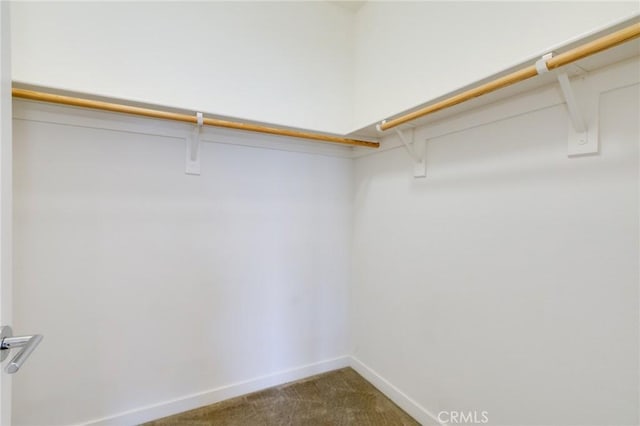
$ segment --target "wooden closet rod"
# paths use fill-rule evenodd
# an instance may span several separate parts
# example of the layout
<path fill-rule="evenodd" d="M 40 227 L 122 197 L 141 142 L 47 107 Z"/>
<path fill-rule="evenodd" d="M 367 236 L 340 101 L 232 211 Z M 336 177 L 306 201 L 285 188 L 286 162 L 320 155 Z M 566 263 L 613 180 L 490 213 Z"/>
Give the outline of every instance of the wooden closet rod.
<path fill-rule="evenodd" d="M 12 88 L 13 97 L 32 100 L 114 112 L 197 124 L 197 116 L 152 109 L 80 98 L 22 89 Z M 346 138 L 304 131 L 286 129 L 247 123 L 204 117 L 203 124 L 213 126 L 262 133 L 348 145 L 374 148 L 378 148 L 380 144 L 376 142 Z"/>
<path fill-rule="evenodd" d="M 466 101 L 539 75 L 534 64 L 507 75 L 463 92 L 446 99 L 424 107 L 415 111 L 396 118 L 384 121 L 378 125 L 379 130 L 387 130 L 423 116 L 448 108 Z M 547 69 L 551 70 L 568 64 L 594 54 L 624 43 L 640 36 L 640 23 L 636 23 L 620 30 L 587 43 L 546 60 Z"/>

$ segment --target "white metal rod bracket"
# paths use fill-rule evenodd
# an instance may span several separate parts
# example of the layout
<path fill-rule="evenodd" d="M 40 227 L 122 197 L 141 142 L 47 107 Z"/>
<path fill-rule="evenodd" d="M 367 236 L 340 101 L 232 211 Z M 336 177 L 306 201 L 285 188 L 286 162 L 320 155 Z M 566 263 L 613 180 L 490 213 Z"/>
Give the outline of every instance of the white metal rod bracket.
<path fill-rule="evenodd" d="M 568 156 L 573 156 L 593 154 L 597 154 L 599 150 L 598 135 L 598 94 L 589 92 L 588 87 L 584 90 L 588 92 L 584 100 L 586 107 L 581 110 L 576 99 L 574 88 L 571 83 L 566 71 L 556 73 L 556 77 L 565 101 L 570 121 L 568 128 Z M 554 55 L 552 53 L 548 53 L 538 60 L 535 65 L 539 75 L 549 72 L 546 61 Z M 589 111 L 588 118 L 591 120 L 585 120 L 584 110 Z M 582 71 L 582 81 L 584 81 L 584 71 L 576 66 L 576 68 Z"/>
<path fill-rule="evenodd" d="M 586 78 L 576 79 L 578 83 L 577 86 L 582 86 L 581 109 L 576 99 L 575 90 L 566 73 L 558 73 L 557 78 L 562 93 L 565 100 L 570 122 L 568 128 L 568 143 L 567 148 L 568 156 L 576 156 L 594 154 L 599 153 L 598 122 L 598 108 L 599 94 L 591 89 L 587 83 Z"/>
<path fill-rule="evenodd" d="M 538 60 L 536 61 L 535 65 L 538 75 L 540 75 L 549 72 L 549 70 L 547 66 L 547 60 L 553 57 L 553 52 L 551 52 L 544 55 Z"/>
<path fill-rule="evenodd" d="M 566 73 L 562 72 L 556 76 L 565 100 L 570 119 L 576 132 L 582 133 L 586 133 L 587 127 L 577 104 L 572 86 Z"/>
<path fill-rule="evenodd" d="M 190 134 L 186 137 L 186 159 L 185 174 L 200 175 L 200 135 L 203 124 L 203 113 L 199 112 L 197 114 L 197 125 Z"/>
<path fill-rule="evenodd" d="M 426 177 L 426 141 L 422 141 L 420 144 L 414 141 L 414 129 L 411 130 L 411 144 L 407 139 L 402 131 L 395 127 L 394 130 L 403 144 L 407 152 L 413 161 L 414 165 L 414 177 L 418 178 L 421 177 Z M 417 152 L 415 148 L 419 148 L 421 152 Z"/>

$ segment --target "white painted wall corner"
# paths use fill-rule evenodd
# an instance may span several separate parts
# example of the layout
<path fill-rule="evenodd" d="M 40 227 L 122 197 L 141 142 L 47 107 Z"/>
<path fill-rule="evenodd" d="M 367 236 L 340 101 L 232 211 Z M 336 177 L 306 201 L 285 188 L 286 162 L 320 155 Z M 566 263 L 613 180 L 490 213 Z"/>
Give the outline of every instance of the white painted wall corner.
<path fill-rule="evenodd" d="M 386 396 L 420 423 L 426 426 L 447 426 L 437 420 L 437 416 L 411 398 L 371 368 L 360 361 L 357 357 L 350 356 L 350 366 L 363 377 L 372 384 Z"/>

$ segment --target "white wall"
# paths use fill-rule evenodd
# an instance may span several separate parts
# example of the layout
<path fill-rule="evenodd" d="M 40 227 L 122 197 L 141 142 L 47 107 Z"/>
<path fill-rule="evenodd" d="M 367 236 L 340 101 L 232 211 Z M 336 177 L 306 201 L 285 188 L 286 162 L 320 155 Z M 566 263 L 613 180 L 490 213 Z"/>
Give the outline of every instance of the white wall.
<path fill-rule="evenodd" d="M 636 2 L 366 2 L 357 12 L 326 2 L 12 2 L 13 80 L 25 83 L 206 112 L 238 118 L 344 134 L 433 99 L 526 60 L 553 47 L 640 10 Z"/>
<path fill-rule="evenodd" d="M 13 55 L 13 77 L 15 81 L 194 110 L 240 118 L 340 133 L 352 130 L 353 56 L 352 12 L 327 2 L 160 2 L 13 2 L 12 7 Z"/>
<path fill-rule="evenodd" d="M 1 239 L 0 246 L 0 326 L 13 325 L 12 316 L 12 284 L 13 280 L 12 267 L 12 237 L 13 231 L 12 216 L 12 123 L 11 82 L 10 49 L 9 6 L 7 2 L 0 2 L 0 235 Z M 11 376 L 4 374 L 0 371 L 0 425 L 9 424 L 11 417 Z"/>
<path fill-rule="evenodd" d="M 361 128 L 458 89 L 546 52 L 551 48 L 622 18 L 640 12 L 640 4 L 636 2 L 490 2 L 486 1 L 470 2 L 443 1 L 405 2 L 366 2 L 357 13 L 355 21 L 355 113 L 354 128 Z"/>
<path fill-rule="evenodd" d="M 488 411 L 491 425 L 571 425 L 638 424 L 639 294 L 639 130 L 640 67 L 636 59 L 590 75 L 589 82 L 600 89 L 600 156 L 567 159 L 567 114 L 553 87 L 517 97 L 495 107 L 493 122 L 432 140 L 427 144 L 427 178 L 415 180 L 408 154 L 400 147 L 356 160 L 356 172 L 352 301 L 353 355 L 436 417 L 441 410 Z M 462 129 L 474 112 L 452 119 L 451 132 Z M 416 129 L 417 140 L 425 136 L 429 128 Z M 533 112 L 521 114 L 516 110 L 526 104 Z M 549 106 L 539 107 L 542 98 Z"/>
<path fill-rule="evenodd" d="M 15 117 L 15 314 L 16 332 L 39 332 L 46 338 L 14 380 L 14 425 L 58 425 L 84 422 L 341 356 L 347 353 L 346 317 L 350 260 L 352 164 L 350 159 L 205 142 L 202 148 L 202 176 L 184 175 L 185 142 L 176 138 L 100 129 L 105 117 L 114 117 L 109 124 L 149 122 L 148 133 L 179 134 L 182 127 L 166 123 L 18 102 Z M 205 138 L 216 140 L 220 137 L 208 131 Z"/>
<path fill-rule="evenodd" d="M 620 72 L 636 76 L 635 86 L 608 89 L 601 95 L 601 156 L 567 160 L 566 155 L 566 112 L 557 102 L 536 111 L 433 140 L 428 147 L 428 179 L 414 182 L 408 157 L 398 148 L 356 160 L 355 219 L 352 226 L 352 163 L 346 159 L 218 144 L 204 145 L 202 177 L 184 176 L 184 143 L 163 123 L 148 121 L 149 134 L 99 129 L 103 114 L 49 107 L 31 115 L 32 106 L 19 108 L 15 128 L 15 203 L 16 332 L 42 332 L 47 338 L 15 381 L 15 424 L 64 424 L 91 420 L 349 353 L 430 411 L 486 409 L 493 424 L 621 424 L 638 422 L 638 88 L 638 63 Z M 149 6 L 142 3 L 52 5 L 16 4 L 17 26 L 16 80 L 103 94 L 253 118 L 326 129 L 349 103 L 324 107 L 349 92 L 343 46 L 348 29 L 313 25 L 295 40 L 275 15 L 282 9 L 343 15 L 340 8 L 312 3 L 301 5 L 192 4 L 178 11 L 172 3 Z M 425 57 L 422 43 L 403 64 L 378 55 L 369 77 L 359 75 L 371 46 L 359 54 L 356 81 L 386 89 L 364 103 L 363 123 L 380 119 L 381 107 L 399 110 L 482 76 L 478 63 L 417 69 L 413 60 Z M 285 79 L 276 76 L 281 70 L 252 63 L 230 47 L 244 43 L 227 35 L 228 44 L 212 44 L 211 67 L 192 78 L 194 49 L 181 29 L 189 27 L 195 8 L 220 8 L 195 25 L 195 33 L 228 29 L 237 37 L 249 30 L 232 17 L 252 9 L 249 45 L 289 46 L 283 56 L 304 58 L 301 48 L 317 41 L 342 58 L 326 78 L 341 84 L 322 86 L 300 70 L 318 59 L 320 76 L 334 60 L 315 56 Z M 628 13 L 630 5 L 579 3 L 580 14 L 568 15 L 570 4 L 544 3 L 549 18 L 511 46 L 500 39 L 503 51 L 464 36 L 465 58 L 491 51 L 505 63 Z M 392 10 L 383 4 L 366 4 L 358 16 L 359 35 L 367 12 L 375 15 L 390 41 L 411 29 L 424 39 L 425 5 L 400 3 Z M 132 31 L 141 36 L 135 42 L 108 38 L 98 19 L 64 21 L 88 9 L 106 19 L 111 35 Z M 263 90 L 240 96 L 232 81 L 253 82 Z M 485 4 L 469 16 L 494 29 L 485 14 L 498 4 Z M 197 83 L 206 74 L 218 96 L 204 96 Z M 189 72 L 188 94 L 175 92 L 175 78 Z M 567 31 L 547 40 L 545 31 L 561 20 Z M 597 75 L 615 86 L 619 76 L 615 67 Z M 144 47 L 179 36 L 172 49 Z M 158 14 L 153 22 L 137 27 L 136 16 Z M 528 24 L 535 4 L 518 4 Z M 316 126 L 311 107 L 331 116 Z M 415 15 L 415 26 L 381 25 L 402 21 Z M 353 280 L 349 289 L 351 235 L 353 239 Z M 442 69 L 450 73 L 423 80 L 425 73 Z M 513 17 L 514 32 L 522 35 L 523 21 Z M 534 95 L 524 95 L 512 101 L 527 104 Z M 398 80 L 409 88 L 395 97 Z M 393 68 L 397 81 L 380 78 Z M 157 72 L 133 74 L 150 66 Z M 351 321 L 352 347 L 346 342 Z M 277 32 L 263 31 L 270 21 Z M 288 102 L 297 96 L 310 103 Z M 166 51 L 178 56 L 165 62 Z M 426 80 L 442 84 L 422 87 Z M 73 124 L 79 114 L 87 120 Z"/>

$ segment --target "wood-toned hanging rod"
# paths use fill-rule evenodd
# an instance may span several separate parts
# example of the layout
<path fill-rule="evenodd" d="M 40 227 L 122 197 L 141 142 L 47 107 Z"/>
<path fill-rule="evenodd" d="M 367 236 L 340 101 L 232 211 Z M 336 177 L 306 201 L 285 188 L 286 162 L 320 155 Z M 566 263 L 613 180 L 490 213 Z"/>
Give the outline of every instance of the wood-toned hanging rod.
<path fill-rule="evenodd" d="M 424 107 L 415 111 L 396 118 L 381 122 L 377 127 L 382 131 L 387 130 L 421 117 L 453 106 L 494 91 L 528 79 L 538 75 L 537 69 L 534 64 L 474 88 L 470 89 L 446 99 Z M 619 45 L 636 38 L 640 37 L 640 23 L 636 23 L 620 30 L 577 47 L 546 60 L 547 69 L 551 70 L 571 63 L 578 60 Z"/>
<path fill-rule="evenodd" d="M 114 112 L 156 118 L 197 124 L 197 114 L 191 115 L 126 105 L 93 100 L 22 89 L 12 88 L 13 97 L 31 100 Z M 204 117 L 203 124 L 218 127 L 284 136 L 333 143 L 374 148 L 380 147 L 378 142 L 353 139 L 305 131 L 287 129 L 233 121 Z"/>

